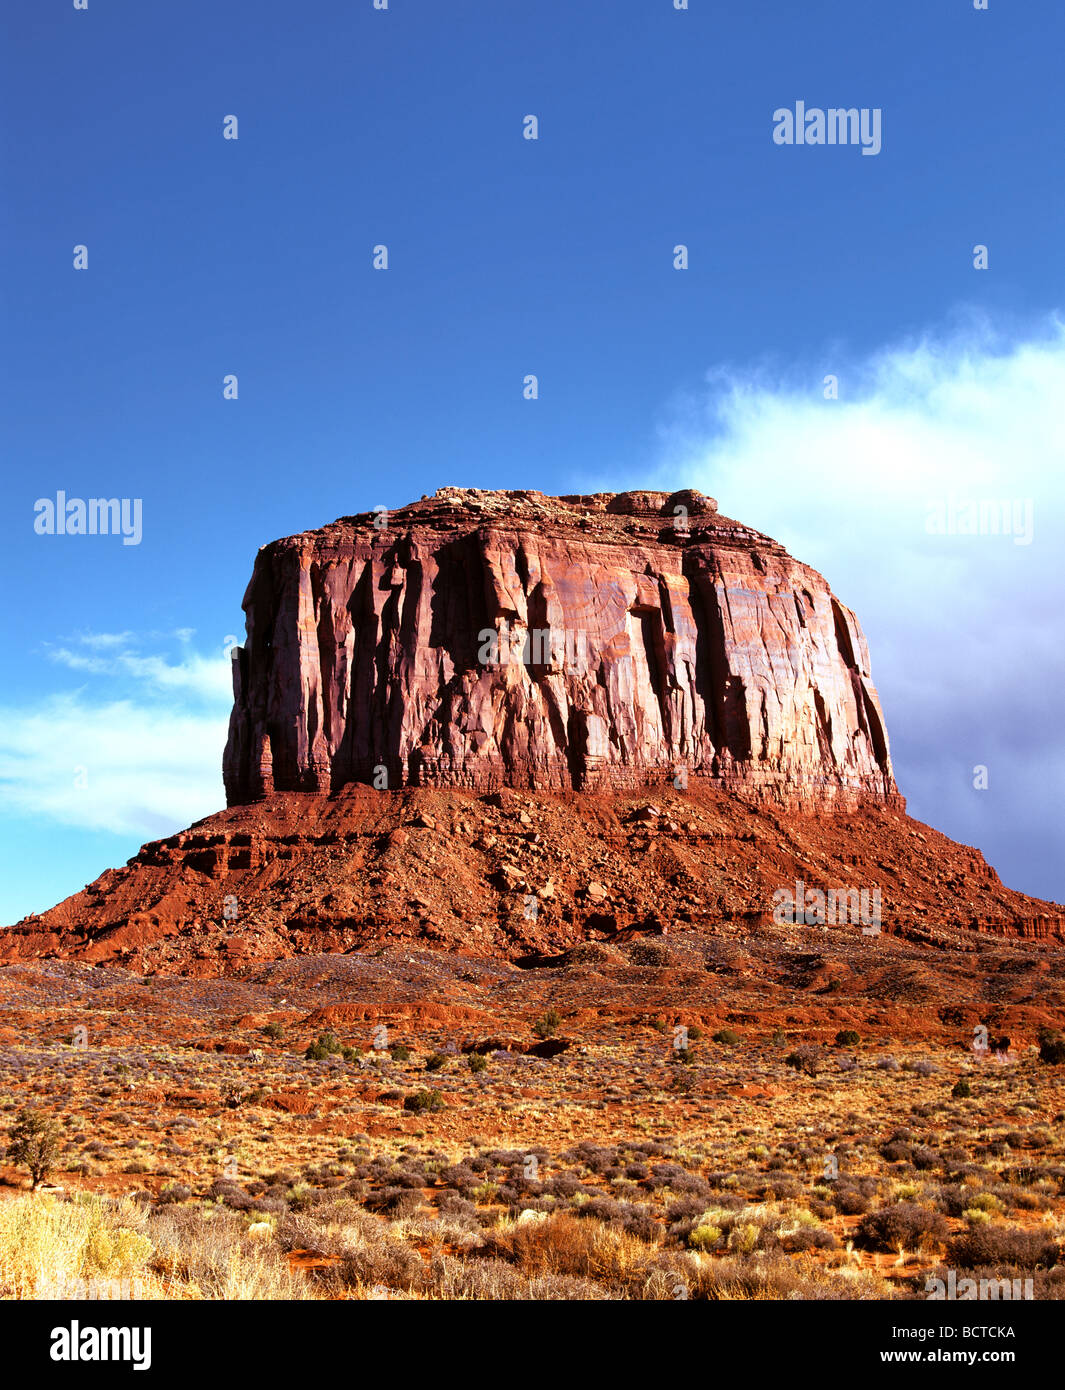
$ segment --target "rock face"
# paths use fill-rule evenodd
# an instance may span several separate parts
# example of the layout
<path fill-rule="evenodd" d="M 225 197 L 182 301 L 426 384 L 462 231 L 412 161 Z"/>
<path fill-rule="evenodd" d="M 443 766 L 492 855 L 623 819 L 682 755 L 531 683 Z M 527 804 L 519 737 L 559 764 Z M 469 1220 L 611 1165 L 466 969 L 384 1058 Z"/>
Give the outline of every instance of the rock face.
<path fill-rule="evenodd" d="M 817 572 L 793 559 L 774 540 L 718 514 L 716 502 L 695 492 L 602 494 L 549 498 L 535 491 L 500 492 L 444 488 L 434 496 L 390 513 L 365 513 L 263 547 L 244 600 L 248 640 L 234 652 L 234 705 L 223 766 L 229 805 L 246 804 L 280 791 L 329 792 L 356 781 L 393 789 L 409 786 L 594 790 L 684 781 L 689 777 L 808 809 L 874 800 L 902 808 L 891 769 L 887 736 L 860 625 Z"/>

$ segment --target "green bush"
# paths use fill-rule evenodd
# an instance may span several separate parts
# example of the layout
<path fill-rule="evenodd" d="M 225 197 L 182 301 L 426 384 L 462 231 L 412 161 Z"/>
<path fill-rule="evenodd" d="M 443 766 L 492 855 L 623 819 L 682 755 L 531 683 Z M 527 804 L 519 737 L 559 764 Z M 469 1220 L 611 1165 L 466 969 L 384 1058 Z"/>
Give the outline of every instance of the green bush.
<path fill-rule="evenodd" d="M 554 1035 L 557 1031 L 561 1023 L 561 1016 L 552 1006 L 533 1024 L 533 1031 L 539 1037 L 545 1039 Z"/>
<path fill-rule="evenodd" d="M 470 1071 L 476 1074 L 482 1072 L 488 1068 L 488 1059 L 482 1054 L 474 1052 L 469 1055 L 468 1060 L 468 1066 Z"/>
<path fill-rule="evenodd" d="M 972 1094 L 972 1088 L 970 1082 L 966 1079 L 962 1078 L 957 1081 L 953 1087 L 951 1093 L 952 1097 L 957 1098 L 971 1098 Z"/>
<path fill-rule="evenodd" d="M 842 1047 L 857 1047 L 860 1043 L 861 1039 L 857 1031 L 850 1029 L 842 1029 L 836 1034 L 835 1045 Z"/>
<path fill-rule="evenodd" d="M 741 1038 L 734 1030 L 727 1028 L 721 1028 L 712 1035 L 712 1041 L 722 1045 L 731 1046 L 737 1045 L 741 1042 Z"/>
<path fill-rule="evenodd" d="M 397 1044 L 390 1049 L 390 1056 L 393 1061 L 404 1063 L 410 1060 L 412 1053 L 410 1048 L 401 1044 Z"/>
<path fill-rule="evenodd" d="M 403 1102 L 403 1109 L 413 1113 L 436 1112 L 446 1108 L 444 1098 L 441 1092 L 436 1090 L 422 1090 L 407 1096 Z"/>
<path fill-rule="evenodd" d="M 343 1047 L 333 1032 L 322 1032 L 316 1042 L 308 1046 L 304 1054 L 306 1059 L 320 1061 L 343 1054 Z"/>
<path fill-rule="evenodd" d="M 426 1058 L 425 1069 L 431 1072 L 440 1071 L 445 1069 L 450 1059 L 447 1055 L 439 1052 L 433 1052 Z"/>

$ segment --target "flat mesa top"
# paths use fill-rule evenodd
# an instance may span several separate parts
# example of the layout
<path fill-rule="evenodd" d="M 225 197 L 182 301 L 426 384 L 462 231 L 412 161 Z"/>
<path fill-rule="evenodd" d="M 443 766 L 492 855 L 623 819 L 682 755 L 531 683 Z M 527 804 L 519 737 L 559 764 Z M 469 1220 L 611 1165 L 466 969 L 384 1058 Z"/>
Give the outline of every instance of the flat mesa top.
<path fill-rule="evenodd" d="M 275 545 L 307 540 L 332 546 L 361 531 L 369 539 L 385 542 L 396 532 L 422 528 L 438 532 L 473 531 L 484 527 L 561 532 L 602 542 L 621 544 L 652 542 L 678 545 L 709 540 L 726 545 L 757 545 L 773 551 L 783 550 L 772 538 L 718 512 L 716 500 L 688 487 L 672 492 L 644 490 L 551 496 L 534 489 L 496 490 L 449 486 L 395 509 L 383 503 L 371 511 L 344 516 L 324 526 L 277 541 Z"/>

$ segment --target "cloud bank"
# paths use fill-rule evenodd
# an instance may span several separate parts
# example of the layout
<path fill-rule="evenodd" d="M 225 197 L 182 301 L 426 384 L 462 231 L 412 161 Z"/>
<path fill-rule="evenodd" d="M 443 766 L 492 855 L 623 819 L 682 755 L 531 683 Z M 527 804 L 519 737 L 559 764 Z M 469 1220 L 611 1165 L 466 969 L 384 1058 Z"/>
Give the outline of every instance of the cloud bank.
<path fill-rule="evenodd" d="M 884 706 L 898 779 L 912 814 L 981 849 L 1011 887 L 1065 900 L 1059 791 L 1065 778 L 1062 505 L 1065 495 L 1065 325 L 1056 318 L 1023 335 L 999 333 L 975 320 L 950 333 L 902 342 L 857 363 L 839 353 L 802 377 L 763 364 L 754 368 L 719 367 L 708 373 L 704 389 L 673 401 L 660 435 L 659 487 L 696 486 L 718 498 L 721 511 L 775 536 L 797 557 L 822 571 L 837 594 L 856 610 L 870 640 L 874 677 Z M 974 788 L 977 766 L 987 767 L 987 790 Z M 627 486 L 649 486 L 646 475 Z"/>

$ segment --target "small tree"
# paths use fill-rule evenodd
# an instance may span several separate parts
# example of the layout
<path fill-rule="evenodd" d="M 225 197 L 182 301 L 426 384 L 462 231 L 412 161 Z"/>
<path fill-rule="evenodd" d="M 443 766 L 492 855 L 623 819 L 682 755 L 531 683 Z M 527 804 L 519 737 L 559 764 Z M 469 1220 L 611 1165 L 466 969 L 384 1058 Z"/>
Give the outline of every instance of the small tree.
<path fill-rule="evenodd" d="M 812 1077 L 817 1075 L 821 1069 L 823 1060 L 821 1050 L 813 1045 L 804 1045 L 785 1056 L 785 1064 Z"/>
<path fill-rule="evenodd" d="M 60 1150 L 61 1132 L 57 1122 L 27 1106 L 20 1111 L 11 1133 L 7 1154 L 11 1162 L 29 1168 L 33 1191 L 43 1182 L 53 1167 Z"/>
<path fill-rule="evenodd" d="M 334 1033 L 326 1031 L 320 1034 L 316 1042 L 311 1043 L 305 1051 L 305 1059 L 319 1061 L 327 1060 L 331 1057 L 341 1055 L 344 1048 Z"/>
<path fill-rule="evenodd" d="M 542 1039 L 547 1039 L 556 1033 L 561 1023 L 561 1015 L 552 1007 L 547 1009 L 544 1013 L 533 1025 L 533 1032 Z"/>

